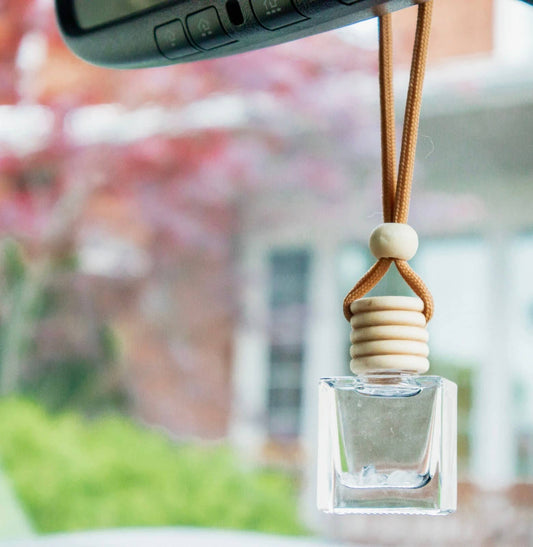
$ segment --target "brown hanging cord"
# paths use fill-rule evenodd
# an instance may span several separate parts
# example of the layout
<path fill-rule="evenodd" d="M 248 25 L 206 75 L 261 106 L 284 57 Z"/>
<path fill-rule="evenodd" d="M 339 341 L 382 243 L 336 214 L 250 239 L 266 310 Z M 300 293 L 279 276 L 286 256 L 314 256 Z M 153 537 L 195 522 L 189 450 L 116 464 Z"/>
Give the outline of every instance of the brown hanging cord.
<path fill-rule="evenodd" d="M 394 107 L 391 13 L 379 16 L 379 39 L 380 91 L 382 145 L 383 207 L 384 223 L 407 223 L 408 218 L 422 98 L 422 94 L 430 32 L 433 0 L 419 4 L 416 32 L 404 121 L 398 176 L 396 181 L 396 157 Z M 374 288 L 387 272 L 393 261 L 401 275 L 412 290 L 420 297 L 424 304 L 423 312 L 427 323 L 431 319 L 434 309 L 433 297 L 421 278 L 412 270 L 407 261 L 395 258 L 380 258 L 350 291 L 344 301 L 343 309 L 346 319 L 350 321 L 352 314 L 350 307 L 353 302 L 361 298 Z"/>

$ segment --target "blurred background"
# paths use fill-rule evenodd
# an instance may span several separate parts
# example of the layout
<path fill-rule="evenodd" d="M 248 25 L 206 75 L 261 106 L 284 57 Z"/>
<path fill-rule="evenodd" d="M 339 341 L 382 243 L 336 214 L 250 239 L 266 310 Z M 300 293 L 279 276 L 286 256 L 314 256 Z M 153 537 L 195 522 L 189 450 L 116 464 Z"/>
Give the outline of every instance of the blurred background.
<path fill-rule="evenodd" d="M 437 0 L 422 120 L 411 219 L 422 240 L 413 264 L 435 294 L 436 314 L 431 324 L 432 372 L 459 383 L 459 502 L 457 514 L 443 519 L 408 517 L 325 517 L 314 508 L 317 378 L 349 373 L 349 327 L 342 315 L 342 298 L 372 262 L 366 246 L 368 234 L 381 220 L 377 42 L 375 21 L 257 52 L 196 64 L 126 72 L 89 67 L 66 50 L 58 34 L 51 0 L 0 0 L 0 539 L 63 531 L 148 526 L 193 526 L 327 537 L 332 540 L 378 544 L 528 545 L 533 543 L 533 59 L 533 8 L 516 0 Z M 416 8 L 394 15 L 398 122 L 405 96 Z M 377 292 L 408 294 L 400 278 L 390 274 Z"/>

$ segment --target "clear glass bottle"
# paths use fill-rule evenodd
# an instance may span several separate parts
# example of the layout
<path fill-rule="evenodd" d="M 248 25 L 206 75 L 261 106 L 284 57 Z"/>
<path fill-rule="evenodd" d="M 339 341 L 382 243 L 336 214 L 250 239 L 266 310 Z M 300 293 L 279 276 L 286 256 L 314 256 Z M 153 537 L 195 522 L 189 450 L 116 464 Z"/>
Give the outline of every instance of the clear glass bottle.
<path fill-rule="evenodd" d="M 457 387 L 454 383 L 440 377 L 397 373 L 383 373 L 320 379 L 319 395 L 318 507 L 326 512 L 340 514 L 358 513 L 383 514 L 447 514 L 456 510 L 456 409 Z"/>

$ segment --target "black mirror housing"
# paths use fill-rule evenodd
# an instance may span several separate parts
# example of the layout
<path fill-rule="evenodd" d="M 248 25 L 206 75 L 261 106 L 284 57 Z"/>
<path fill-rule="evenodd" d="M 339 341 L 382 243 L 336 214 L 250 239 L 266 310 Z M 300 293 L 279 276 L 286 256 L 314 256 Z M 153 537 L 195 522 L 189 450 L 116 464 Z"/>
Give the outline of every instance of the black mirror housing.
<path fill-rule="evenodd" d="M 142 0 L 56 0 L 57 17 L 62 34 L 67 44 L 79 57 L 93 64 L 113 68 L 142 68 L 196 61 L 254 50 L 337 28 L 374 17 L 384 10 L 398 10 L 415 4 L 417 0 Z"/>

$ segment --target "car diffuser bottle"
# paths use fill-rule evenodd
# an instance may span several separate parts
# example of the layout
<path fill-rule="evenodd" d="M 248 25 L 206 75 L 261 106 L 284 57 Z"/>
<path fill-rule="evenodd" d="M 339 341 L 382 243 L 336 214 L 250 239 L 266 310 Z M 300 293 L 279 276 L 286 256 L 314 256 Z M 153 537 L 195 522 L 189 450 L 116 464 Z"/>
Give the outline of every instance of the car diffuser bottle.
<path fill-rule="evenodd" d="M 352 305 L 352 370 L 356 376 L 321 379 L 319 389 L 319 425 L 318 504 L 320 509 L 334 513 L 380 513 L 447 514 L 456 509 L 456 384 L 437 376 L 421 376 L 427 369 L 427 334 L 421 299 L 405 297 L 377 297 L 357 300 Z"/>
<path fill-rule="evenodd" d="M 396 177 L 395 127 L 392 76 L 392 33 L 390 12 L 379 15 L 381 124 L 382 128 L 383 210 L 384 224 L 375 229 L 370 238 L 370 250 L 378 260 L 348 294 L 344 302 L 344 315 L 351 325 L 351 369 L 355 377 L 322 378 L 319 388 L 318 508 L 330 513 L 447 514 L 456 509 L 456 410 L 457 388 L 454 383 L 436 376 L 421 376 L 429 370 L 427 324 L 433 313 L 433 298 L 421 279 L 408 264 L 418 250 L 418 237 L 414 229 L 407 224 L 409 212 L 421 102 L 433 4 L 432 0 L 419 4 L 417 25 L 398 172 Z M 393 263 L 405 281 L 419 298 L 394 296 L 363 298 L 383 277 Z"/>

